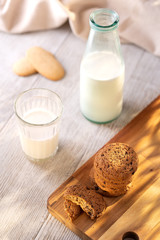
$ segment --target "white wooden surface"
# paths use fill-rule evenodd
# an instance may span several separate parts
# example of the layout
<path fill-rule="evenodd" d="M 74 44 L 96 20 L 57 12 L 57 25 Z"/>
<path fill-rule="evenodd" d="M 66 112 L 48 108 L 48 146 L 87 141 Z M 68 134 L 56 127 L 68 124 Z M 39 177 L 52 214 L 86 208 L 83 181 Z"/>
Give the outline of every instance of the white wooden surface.
<path fill-rule="evenodd" d="M 122 48 L 126 66 L 126 77 L 124 91 L 124 107 L 121 116 L 115 121 L 109 124 L 99 125 L 87 121 L 81 114 L 79 106 L 79 69 L 80 63 L 85 46 L 85 42 L 73 35 L 67 23 L 61 29 L 17 35 L 11 35 L 0 32 L 0 239 L 7 240 L 26 240 L 30 239 L 65 240 L 78 240 L 78 237 L 50 215 L 47 210 L 47 200 L 50 194 L 60 185 L 78 168 L 112 137 L 159 94 L 160 90 L 160 58 L 154 56 L 138 47 L 131 45 L 123 45 Z M 53 161 L 40 165 L 34 164 L 28 161 L 23 155 L 19 141 L 13 109 L 13 105 L 16 97 L 20 92 L 33 87 L 47 88 L 57 92 L 61 97 L 64 105 L 61 126 L 59 150 Z M 36 45 L 40 46 L 54 53 L 66 69 L 66 76 L 62 81 L 54 82 L 46 79 L 38 74 L 25 78 L 16 76 L 12 71 L 12 64 L 18 59 L 23 56 L 28 48 Z"/>

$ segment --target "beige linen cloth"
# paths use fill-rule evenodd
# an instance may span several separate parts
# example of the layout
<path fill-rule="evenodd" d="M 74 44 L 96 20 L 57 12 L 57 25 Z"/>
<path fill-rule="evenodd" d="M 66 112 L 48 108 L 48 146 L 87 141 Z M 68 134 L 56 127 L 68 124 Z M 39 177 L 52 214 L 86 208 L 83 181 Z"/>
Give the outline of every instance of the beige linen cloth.
<path fill-rule="evenodd" d="M 132 43 L 137 45 L 158 56 L 160 56 L 160 0 L 0 0 L 0 30 L 11 33 L 20 33 L 55 28 L 59 27 L 65 23 L 68 19 L 72 30 L 79 37 L 86 39 L 88 35 L 90 27 L 89 26 L 89 15 L 94 9 L 101 8 L 109 8 L 117 11 L 120 17 L 119 34 L 122 42 Z"/>

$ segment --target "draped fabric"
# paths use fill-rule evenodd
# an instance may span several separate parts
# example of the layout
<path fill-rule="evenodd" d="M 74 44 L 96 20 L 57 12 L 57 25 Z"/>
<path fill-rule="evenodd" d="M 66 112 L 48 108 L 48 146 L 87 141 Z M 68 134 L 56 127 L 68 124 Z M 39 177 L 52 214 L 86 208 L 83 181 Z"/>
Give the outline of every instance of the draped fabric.
<path fill-rule="evenodd" d="M 160 0 L 114 0 L 33 0 L 0 0 L 0 30 L 10 33 L 21 33 L 42 30 L 58 28 L 68 20 L 72 30 L 78 37 L 85 39 L 88 37 L 89 29 L 89 16 L 92 11 L 98 8 L 109 8 L 117 11 L 120 17 L 119 34 L 122 42 L 135 44 L 160 57 L 160 46 L 159 42 L 160 38 Z"/>

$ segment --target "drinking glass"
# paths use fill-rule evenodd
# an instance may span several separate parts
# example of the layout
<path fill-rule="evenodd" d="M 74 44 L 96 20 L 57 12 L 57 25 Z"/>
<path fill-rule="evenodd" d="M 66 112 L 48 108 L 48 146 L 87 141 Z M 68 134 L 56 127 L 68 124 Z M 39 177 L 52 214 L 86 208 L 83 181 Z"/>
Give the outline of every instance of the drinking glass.
<path fill-rule="evenodd" d="M 28 159 L 32 161 L 37 162 L 48 160 L 53 158 L 56 153 L 58 149 L 58 140 L 60 124 L 60 120 L 62 112 L 62 103 L 60 97 L 54 92 L 48 89 L 34 88 L 21 93 L 17 98 L 15 102 L 15 113 L 18 125 L 20 140 L 23 152 L 24 152 Z"/>

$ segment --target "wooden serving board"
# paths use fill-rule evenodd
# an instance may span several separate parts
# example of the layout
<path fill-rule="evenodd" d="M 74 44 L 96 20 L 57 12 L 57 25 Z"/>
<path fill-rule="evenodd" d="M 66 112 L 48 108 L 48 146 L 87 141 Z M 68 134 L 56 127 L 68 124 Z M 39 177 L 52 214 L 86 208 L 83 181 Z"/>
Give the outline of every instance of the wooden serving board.
<path fill-rule="evenodd" d="M 134 176 L 133 183 L 133 187 L 124 195 L 120 197 L 109 198 L 105 197 L 105 200 L 108 206 L 105 214 L 96 220 L 92 220 L 83 212 L 75 221 L 71 222 L 68 219 L 64 211 L 63 204 L 64 201 L 63 196 L 65 189 L 69 186 L 79 182 L 84 184 L 88 184 L 88 175 L 93 165 L 94 155 L 54 192 L 51 195 L 48 199 L 47 206 L 50 213 L 74 232 L 83 239 L 106 240 L 121 240 L 124 233 L 130 231 L 136 232 L 141 240 L 160 240 L 160 96 L 159 96 L 114 137 L 108 142 L 123 142 L 132 146 L 138 154 L 139 158 L 139 166 L 137 171 Z"/>

